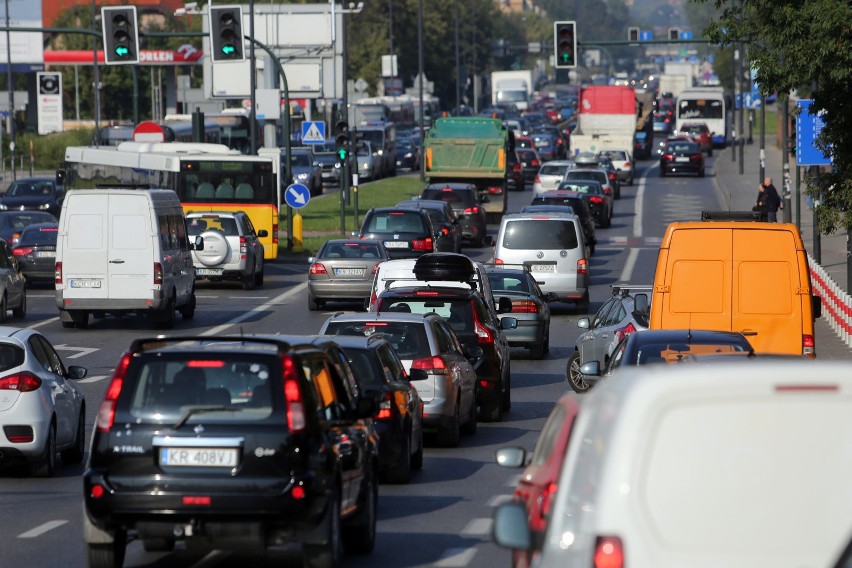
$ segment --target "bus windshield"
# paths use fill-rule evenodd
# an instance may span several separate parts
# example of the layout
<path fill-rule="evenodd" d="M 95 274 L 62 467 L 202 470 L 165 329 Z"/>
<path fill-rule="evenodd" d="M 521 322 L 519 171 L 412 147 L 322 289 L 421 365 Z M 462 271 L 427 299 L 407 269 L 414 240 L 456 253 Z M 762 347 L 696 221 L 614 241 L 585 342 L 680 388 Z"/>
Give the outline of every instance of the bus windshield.
<path fill-rule="evenodd" d="M 723 101 L 719 99 L 682 99 L 678 101 L 678 118 L 683 119 L 722 119 L 724 110 Z"/>

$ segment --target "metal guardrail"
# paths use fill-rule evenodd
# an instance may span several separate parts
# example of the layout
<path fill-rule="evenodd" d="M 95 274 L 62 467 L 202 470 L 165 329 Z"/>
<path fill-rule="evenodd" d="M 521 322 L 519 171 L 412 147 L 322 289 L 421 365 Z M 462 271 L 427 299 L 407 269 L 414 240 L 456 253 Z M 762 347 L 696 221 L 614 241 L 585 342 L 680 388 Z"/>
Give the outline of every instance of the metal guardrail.
<path fill-rule="evenodd" d="M 822 299 L 823 314 L 829 324 L 841 340 L 852 349 L 852 296 L 844 291 L 830 276 L 826 270 L 814 260 L 809 253 L 810 274 L 814 290 Z"/>

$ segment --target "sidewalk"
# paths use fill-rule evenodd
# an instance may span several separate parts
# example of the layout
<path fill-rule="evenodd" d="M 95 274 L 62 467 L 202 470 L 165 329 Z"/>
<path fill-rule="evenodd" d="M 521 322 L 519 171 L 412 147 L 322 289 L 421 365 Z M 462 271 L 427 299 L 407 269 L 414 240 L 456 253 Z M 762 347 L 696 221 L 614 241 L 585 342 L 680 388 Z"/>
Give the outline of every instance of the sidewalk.
<path fill-rule="evenodd" d="M 737 162 L 732 160 L 733 145 L 718 152 L 713 168 L 714 178 L 723 203 L 731 210 L 749 211 L 754 204 L 760 180 L 760 139 L 755 135 L 753 144 L 744 146 L 743 172 L 740 176 L 739 149 L 735 149 Z M 847 278 L 846 261 L 846 236 L 844 232 L 821 236 L 821 264 L 812 267 L 812 271 L 820 267 L 842 290 L 846 289 Z M 821 359 L 852 359 L 852 350 L 839 336 L 829 322 L 829 314 L 823 297 L 823 317 L 817 319 L 815 327 L 817 356 Z M 795 172 L 795 156 L 789 156 L 792 198 L 791 220 L 795 223 L 798 204 L 801 217 L 800 230 L 804 244 L 813 259 L 814 255 L 813 215 L 806 202 L 803 191 L 799 204 L 796 203 Z M 765 136 L 765 175 L 771 177 L 779 193 L 783 193 L 783 161 L 782 153 L 773 136 Z M 779 220 L 783 217 L 779 210 Z"/>

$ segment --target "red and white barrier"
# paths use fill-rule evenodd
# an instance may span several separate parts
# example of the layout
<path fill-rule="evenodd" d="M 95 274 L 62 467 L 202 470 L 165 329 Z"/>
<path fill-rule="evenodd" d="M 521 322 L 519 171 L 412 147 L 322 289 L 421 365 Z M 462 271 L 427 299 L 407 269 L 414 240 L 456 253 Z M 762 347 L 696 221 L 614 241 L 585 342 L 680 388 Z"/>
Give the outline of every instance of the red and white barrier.
<path fill-rule="evenodd" d="M 847 293 L 832 279 L 824 268 L 815 262 L 809 253 L 810 274 L 813 291 L 822 298 L 822 315 L 838 336 L 847 346 L 852 347 L 852 297 Z"/>

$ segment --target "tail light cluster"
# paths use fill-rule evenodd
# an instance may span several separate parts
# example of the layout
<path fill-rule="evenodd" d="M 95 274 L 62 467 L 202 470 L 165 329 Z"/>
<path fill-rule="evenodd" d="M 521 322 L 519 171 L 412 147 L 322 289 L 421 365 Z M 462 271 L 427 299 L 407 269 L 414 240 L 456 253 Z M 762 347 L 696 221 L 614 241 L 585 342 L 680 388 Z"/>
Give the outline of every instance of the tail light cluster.
<path fill-rule="evenodd" d="M 586 259 L 582 258 L 577 261 L 577 274 L 588 274 L 588 264 Z"/>
<path fill-rule="evenodd" d="M 247 254 L 247 242 L 246 237 L 240 235 L 239 240 L 239 245 L 240 249 L 241 259 L 245 259 Z"/>
<path fill-rule="evenodd" d="M 691 160 L 695 161 L 699 161 L 703 160 L 703 155 L 699 154 L 695 154 L 691 156 Z"/>
<path fill-rule="evenodd" d="M 63 282 L 62 266 L 62 262 L 56 262 L 55 267 L 55 284 L 61 285 Z"/>
<path fill-rule="evenodd" d="M 599 204 L 603 203 L 603 198 L 599 196 L 592 196 L 589 198 L 589 202 Z"/>
<path fill-rule="evenodd" d="M 813 335 L 803 335 L 802 342 L 803 350 L 803 354 L 811 358 L 815 358 L 815 346 L 814 339 Z"/>
<path fill-rule="evenodd" d="M 382 420 L 382 419 L 386 420 L 391 418 L 391 408 L 392 400 L 390 391 L 385 391 L 381 400 L 379 404 L 378 410 L 374 417 L 375 419 Z"/>
<path fill-rule="evenodd" d="M 276 221 L 274 224 L 273 222 L 272 235 L 272 240 L 273 244 L 278 244 L 279 240 L 278 235 L 278 224 Z"/>
<path fill-rule="evenodd" d="M 153 283 L 156 285 L 163 285 L 163 268 L 161 263 L 155 261 L 154 265 L 153 278 Z"/>
<path fill-rule="evenodd" d="M 412 249 L 418 251 L 424 251 L 428 252 L 433 250 L 433 242 L 431 237 L 427 237 L 429 238 L 423 239 L 412 240 Z"/>
<path fill-rule="evenodd" d="M 36 390 L 42 385 L 42 380 L 36 375 L 27 371 L 22 372 L 0 378 L 0 390 L 13 390 L 21 392 L 31 392 Z"/>
<path fill-rule="evenodd" d="M 488 189 L 488 193 L 492 195 L 498 195 L 503 193 L 503 188 L 499 186 L 489 186 Z"/>
<path fill-rule="evenodd" d="M 673 155 L 671 154 L 663 154 L 662 157 L 663 161 L 664 160 L 670 161 L 673 160 Z"/>
<path fill-rule="evenodd" d="M 448 227 L 445 226 L 441 228 L 441 234 L 444 236 L 449 236 L 450 232 L 448 228 Z"/>
<path fill-rule="evenodd" d="M 628 335 L 636 331 L 636 328 L 631 321 L 624 327 L 615 331 L 615 335 L 618 343 L 619 342 Z"/>
<path fill-rule="evenodd" d="M 287 426 L 291 433 L 299 433 L 305 429 L 306 423 L 305 407 L 302 393 L 293 359 L 287 355 L 282 355 L 281 357 L 283 384 L 286 406 Z"/>
<path fill-rule="evenodd" d="M 617 537 L 605 536 L 597 537 L 593 561 L 594 568 L 624 568 L 624 553 L 621 539 Z"/>
<path fill-rule="evenodd" d="M 536 175 L 534 179 L 534 182 L 538 184 L 542 183 L 539 175 Z"/>
<path fill-rule="evenodd" d="M 449 374 L 449 369 L 444 359 L 440 356 L 431 356 L 412 360 L 411 369 L 421 369 L 433 374 Z"/>
<path fill-rule="evenodd" d="M 32 247 L 17 247 L 19 248 L 14 248 L 12 251 L 13 255 L 18 256 L 24 256 L 29 254 L 34 251 Z"/>
<path fill-rule="evenodd" d="M 474 206 L 468 207 L 464 209 L 464 214 L 478 214 L 480 210 L 479 206 Z"/>
<path fill-rule="evenodd" d="M 479 321 L 476 309 L 472 309 L 474 326 L 474 329 L 478 339 L 478 343 L 483 344 L 489 344 L 494 343 L 495 338 L 493 333 Z"/>
<path fill-rule="evenodd" d="M 327 270 L 322 263 L 313 263 L 310 265 L 309 272 L 311 274 L 328 274 Z"/>
<path fill-rule="evenodd" d="M 99 409 L 96 421 L 97 429 L 102 432 L 108 432 L 114 424 L 116 406 L 118 398 L 121 392 L 124 378 L 133 356 L 129 353 L 125 353 L 122 357 L 114 372 L 113 376 L 106 392 L 105 397 Z"/>

